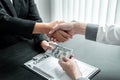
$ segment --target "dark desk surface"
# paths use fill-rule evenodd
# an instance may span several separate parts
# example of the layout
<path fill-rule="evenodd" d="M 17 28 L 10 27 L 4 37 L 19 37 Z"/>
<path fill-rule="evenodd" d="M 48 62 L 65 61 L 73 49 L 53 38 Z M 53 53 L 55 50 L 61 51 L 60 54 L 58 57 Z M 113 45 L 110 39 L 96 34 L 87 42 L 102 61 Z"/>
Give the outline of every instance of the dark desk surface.
<path fill-rule="evenodd" d="M 71 40 L 66 43 L 62 44 L 63 45 L 67 46 L 65 47 L 73 48 L 74 52 L 73 52 L 76 58 L 87 63 L 95 66 L 101 69 L 101 72 L 92 79 L 93 80 L 120 80 L 120 47 L 118 46 L 106 45 L 89 41 L 83 40 L 85 39 L 74 38 L 74 40 Z M 45 80 L 45 79 L 35 74 L 28 70 L 23 67 L 23 63 L 29 60 L 38 53 L 35 52 L 32 46 L 32 44 L 26 41 L 25 42 L 21 42 L 6 49 L 0 51 L 0 80 Z"/>
<path fill-rule="evenodd" d="M 73 52 L 76 58 L 82 61 L 95 66 L 101 69 L 101 70 L 102 71 L 91 80 L 120 80 L 120 46 L 110 45 L 100 43 L 92 41 L 86 40 L 85 41 L 84 36 L 80 36 L 76 35 L 73 39 L 63 44 L 63 46 L 71 48 L 75 51 Z"/>

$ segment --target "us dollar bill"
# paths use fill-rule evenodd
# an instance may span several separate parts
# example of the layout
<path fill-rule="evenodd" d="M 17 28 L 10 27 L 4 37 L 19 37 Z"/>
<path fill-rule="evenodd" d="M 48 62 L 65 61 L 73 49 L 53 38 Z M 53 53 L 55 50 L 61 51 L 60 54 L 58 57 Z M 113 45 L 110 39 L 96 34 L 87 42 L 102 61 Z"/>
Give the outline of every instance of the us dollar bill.
<path fill-rule="evenodd" d="M 64 57 L 65 57 L 69 58 L 72 54 L 73 50 L 62 46 L 55 43 L 53 43 L 49 44 L 53 47 L 53 50 L 47 50 L 45 53 L 45 54 L 50 55 L 56 58 L 60 59 Z"/>

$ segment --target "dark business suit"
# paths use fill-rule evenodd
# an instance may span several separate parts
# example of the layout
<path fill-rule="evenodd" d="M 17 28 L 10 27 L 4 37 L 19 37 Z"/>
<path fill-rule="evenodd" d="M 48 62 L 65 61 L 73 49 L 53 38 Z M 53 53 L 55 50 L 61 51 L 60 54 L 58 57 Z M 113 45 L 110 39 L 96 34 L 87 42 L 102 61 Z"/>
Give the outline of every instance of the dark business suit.
<path fill-rule="evenodd" d="M 34 26 L 37 20 L 37 22 L 42 22 L 41 18 L 39 16 L 36 6 L 34 2 L 34 0 L 13 0 L 13 4 L 9 1 L 11 0 L 0 0 L 0 47 L 1 49 L 7 47 L 16 43 L 20 41 L 21 41 L 22 38 L 20 37 L 30 38 L 28 39 L 34 38 L 35 45 L 38 47 L 39 47 L 40 43 L 42 40 L 46 40 L 46 38 L 44 34 L 38 35 L 32 35 L 32 33 Z"/>

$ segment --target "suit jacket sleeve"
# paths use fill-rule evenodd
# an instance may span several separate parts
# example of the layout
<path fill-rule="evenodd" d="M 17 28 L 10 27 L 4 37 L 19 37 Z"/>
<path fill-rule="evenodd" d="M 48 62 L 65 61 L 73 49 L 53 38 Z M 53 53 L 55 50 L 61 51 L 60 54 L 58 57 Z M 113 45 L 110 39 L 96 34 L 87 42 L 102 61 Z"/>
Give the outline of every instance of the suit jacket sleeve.
<path fill-rule="evenodd" d="M 41 20 L 39 17 L 36 7 L 33 0 L 28 0 L 29 2 L 29 13 L 27 19 L 17 18 L 19 17 L 13 17 L 8 14 L 7 13 L 3 6 L 1 2 L 0 3 L 0 26 L 1 24 L 0 29 L 0 34 L 5 34 L 3 35 L 8 34 L 21 35 L 23 36 L 32 34 L 33 29 L 36 22 L 36 21 L 40 22 Z M 35 45 L 37 45 L 36 43 L 38 43 L 38 41 L 40 45 L 40 40 L 41 41 L 47 39 L 43 36 L 35 35 L 37 36 L 34 36 L 34 39 Z M 37 37 L 39 36 L 39 38 Z M 42 50 L 41 48 L 40 50 Z"/>
<path fill-rule="evenodd" d="M 120 25 L 102 25 L 88 24 L 86 30 L 86 36 L 85 34 L 86 38 L 87 39 L 92 40 L 103 43 L 107 44 L 120 45 Z"/>
<path fill-rule="evenodd" d="M 20 18 L 14 17 L 10 17 L 12 16 L 8 15 L 6 11 L 3 7 L 1 3 L 0 4 L 0 26 L 1 24 L 0 29 L 0 34 L 14 34 L 19 35 L 32 34 L 33 29 L 35 24 L 35 21 L 22 19 Z M 17 28 L 16 26 L 17 24 Z"/>
<path fill-rule="evenodd" d="M 42 19 L 40 17 L 36 6 L 34 0 L 29 0 L 29 7 L 30 5 L 29 10 L 28 19 L 31 20 L 39 22 L 42 22 Z M 47 36 L 44 34 L 39 34 L 41 35 L 37 34 L 35 35 L 34 36 L 34 41 L 35 47 L 38 51 L 43 52 L 44 51 L 42 47 L 41 48 L 40 44 L 43 40 L 47 40 L 48 42 Z"/>

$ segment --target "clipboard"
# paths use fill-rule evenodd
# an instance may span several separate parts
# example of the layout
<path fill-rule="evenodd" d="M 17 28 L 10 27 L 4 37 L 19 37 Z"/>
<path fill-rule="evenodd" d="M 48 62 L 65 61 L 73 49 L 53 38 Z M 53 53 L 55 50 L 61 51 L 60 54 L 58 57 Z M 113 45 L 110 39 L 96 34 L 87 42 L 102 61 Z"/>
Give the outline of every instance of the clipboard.
<path fill-rule="evenodd" d="M 37 73 L 37 74 L 42 76 L 48 80 L 73 80 L 65 73 L 67 72 L 64 72 L 58 63 L 58 59 L 49 55 L 45 54 L 39 54 L 37 55 L 30 60 L 24 63 L 25 66 L 30 70 L 36 73 Z M 78 63 L 79 68 L 82 73 L 82 76 L 90 79 L 94 77 L 94 76 L 100 72 L 100 69 L 96 67 L 86 63 L 78 60 L 76 58 L 77 65 Z"/>

